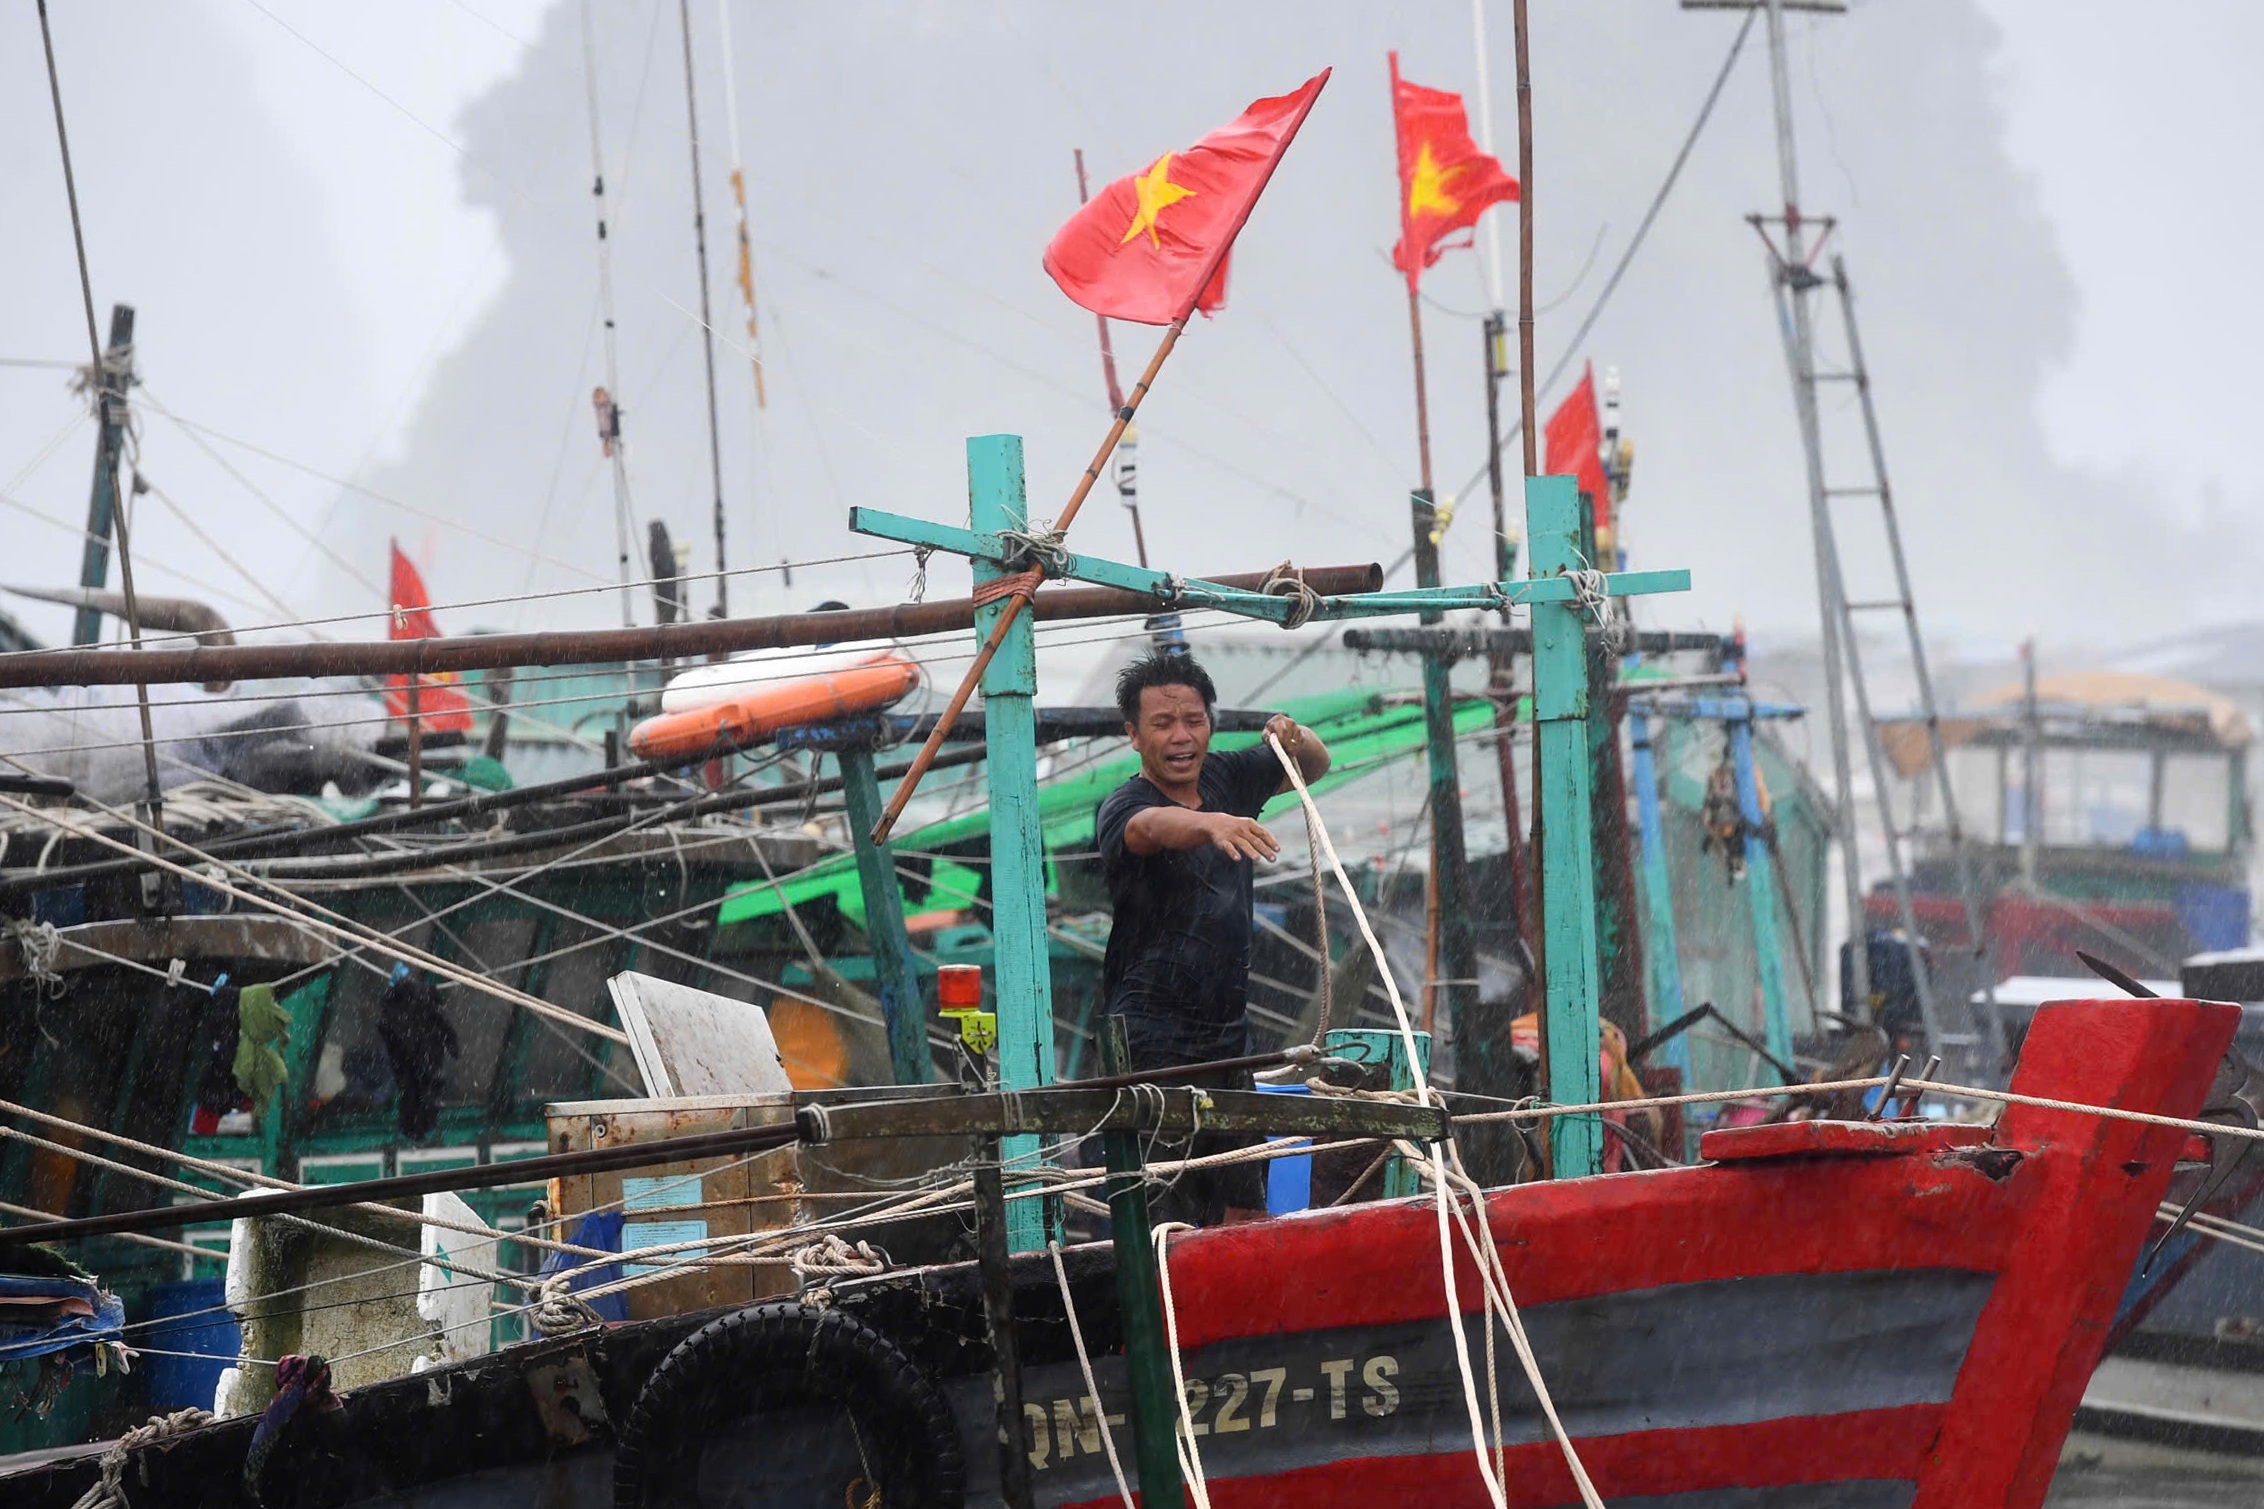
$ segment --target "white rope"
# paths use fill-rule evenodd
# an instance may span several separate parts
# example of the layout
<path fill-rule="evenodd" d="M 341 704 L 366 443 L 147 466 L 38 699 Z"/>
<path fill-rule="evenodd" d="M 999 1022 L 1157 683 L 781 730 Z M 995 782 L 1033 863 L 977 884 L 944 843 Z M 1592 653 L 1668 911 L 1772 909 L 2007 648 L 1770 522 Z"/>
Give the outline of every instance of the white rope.
<path fill-rule="evenodd" d="M 837 1233 L 828 1232 L 816 1242 L 792 1249 L 788 1257 L 788 1267 L 804 1291 L 804 1302 L 820 1307 L 830 1306 L 832 1299 L 830 1284 L 823 1281 L 813 1286 L 811 1280 L 870 1277 L 886 1271 L 890 1264 L 886 1254 L 864 1241 L 851 1243 Z"/>
<path fill-rule="evenodd" d="M 1458 1199 L 1450 1201 L 1447 1178 L 1433 1180 L 1447 1323 L 1455 1348 L 1472 1434 L 1473 1455 L 1494 1509 L 1506 1509 L 1506 1494 L 1486 1450 L 1486 1429 L 1461 1314 L 1453 1257 L 1449 1210 L 1451 1202 L 1473 1258 L 1477 1261 L 1487 1290 L 1486 1323 L 1490 1328 L 1496 1303 L 1510 1300 L 1506 1274 L 1501 1274 L 1498 1296 L 1488 1269 L 1492 1242 L 1482 1194 L 1477 1198 L 1478 1226 L 1487 1238 L 1483 1247 L 1473 1239 Z M 1386 957 L 1297 765 L 1276 737 L 1266 738 L 1293 786 L 1343 891 L 1357 926 L 1378 962 Z M 1548 1418 L 1587 1509 L 1604 1508 L 1557 1413 L 1512 1304 L 1502 1310 L 1502 1320 L 1536 1396 Z M 1411 1020 L 1392 972 L 1380 968 L 1397 1021 L 1419 1104 L 1437 1104 L 1416 1046 Z M 1430 1158 L 1442 1171 L 1448 1167 L 1445 1147 L 1431 1142 Z"/>
<path fill-rule="evenodd" d="M 40 991 L 52 998 L 59 998 L 66 988 L 62 975 L 55 967 L 62 943 L 59 931 L 52 922 L 36 922 L 9 917 L 6 921 L 8 931 L 18 946 L 25 975 L 35 982 Z"/>
<path fill-rule="evenodd" d="M 1167 1346 L 1179 1409 L 1174 1427 L 1174 1444 L 1183 1479 L 1196 1509 L 1212 1509 L 1190 1409 L 1176 1321 L 1176 1309 L 1169 1268 L 1168 1239 L 1171 1232 L 1195 1229 L 1183 1222 L 1166 1222 L 1155 1227 L 1151 1234 L 1156 1257 L 1158 1279 L 1166 1328 Z"/>
<path fill-rule="evenodd" d="M 536 1331 L 545 1338 L 554 1338 L 601 1326 L 602 1318 L 595 1309 L 568 1287 L 571 1275 L 560 1272 L 545 1280 L 535 1289 L 533 1306 L 529 1314 L 530 1321 Z"/>
<path fill-rule="evenodd" d="M 100 1461 L 100 1478 L 75 1503 L 72 1509 L 128 1509 L 122 1481 L 124 1466 L 132 1453 L 170 1440 L 210 1423 L 214 1417 L 209 1411 L 191 1406 L 169 1414 L 153 1416 L 144 1424 L 126 1432 L 104 1452 Z M 146 1463 L 142 1475 L 143 1486 L 148 1486 Z"/>
<path fill-rule="evenodd" d="M 1124 1474 L 1095 1378 L 1063 1262 L 1061 1245 L 1056 1241 L 1049 1241 L 1048 1250 L 1063 1300 L 1064 1309 L 1088 1397 L 1092 1400 L 1104 1450 L 1126 1509 L 1136 1509 L 1134 1497 Z"/>
<path fill-rule="evenodd" d="M 1612 609 L 1605 573 L 1592 567 L 1569 568 L 1562 573 L 1574 592 L 1576 610 L 1593 617 L 1602 633 L 1605 648 L 1615 655 L 1625 648 L 1626 624 Z"/>
<path fill-rule="evenodd" d="M 1309 622 L 1321 605 L 1321 596 L 1305 579 L 1293 562 L 1285 560 L 1270 571 L 1258 590 L 1268 596 L 1286 596 L 1293 600 L 1282 625 L 1285 630 L 1296 630 Z"/>

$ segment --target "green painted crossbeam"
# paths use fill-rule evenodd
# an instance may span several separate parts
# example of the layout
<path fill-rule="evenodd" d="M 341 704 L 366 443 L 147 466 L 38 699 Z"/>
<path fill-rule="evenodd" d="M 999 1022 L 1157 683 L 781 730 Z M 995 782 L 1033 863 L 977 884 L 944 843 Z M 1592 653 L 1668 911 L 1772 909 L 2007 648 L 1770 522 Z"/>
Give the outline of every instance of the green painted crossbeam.
<path fill-rule="evenodd" d="M 1121 589 L 1154 598 L 1159 609 L 1216 609 L 1280 624 L 1299 610 L 1295 597 L 1241 590 L 1198 578 L 1177 577 L 1160 571 L 1066 551 L 1048 551 L 1043 558 L 1049 576 Z M 1311 620 L 1346 620 L 1414 613 L 1574 603 L 1580 594 L 1569 577 L 1553 576 L 1473 585 L 1317 597 Z M 992 563 L 1016 561 L 1025 553 L 1022 543 L 999 534 L 964 529 L 859 506 L 850 511 L 851 530 L 931 550 L 938 549 Z M 1687 570 L 1605 573 L 1601 586 L 1610 597 L 1688 590 L 1691 579 Z"/>

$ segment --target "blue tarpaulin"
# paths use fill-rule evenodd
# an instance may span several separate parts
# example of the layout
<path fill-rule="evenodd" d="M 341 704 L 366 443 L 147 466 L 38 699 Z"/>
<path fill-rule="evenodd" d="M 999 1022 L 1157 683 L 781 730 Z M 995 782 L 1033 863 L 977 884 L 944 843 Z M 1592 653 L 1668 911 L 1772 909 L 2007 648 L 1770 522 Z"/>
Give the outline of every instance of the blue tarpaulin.
<path fill-rule="evenodd" d="M 97 1342 L 122 1339 L 123 1304 L 92 1279 L 62 1275 L 0 1274 L 0 1363 L 38 1357 Z"/>

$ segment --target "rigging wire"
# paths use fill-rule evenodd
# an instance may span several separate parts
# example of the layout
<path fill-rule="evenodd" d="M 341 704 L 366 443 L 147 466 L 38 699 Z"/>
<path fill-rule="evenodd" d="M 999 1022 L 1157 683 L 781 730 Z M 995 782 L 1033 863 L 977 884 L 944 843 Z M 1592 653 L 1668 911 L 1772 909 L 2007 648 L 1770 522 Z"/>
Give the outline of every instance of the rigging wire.
<path fill-rule="evenodd" d="M 188 855 L 191 860 L 280 896 L 282 900 L 242 889 L 224 880 L 99 832 L 83 831 L 79 835 L 100 845 L 145 859 L 151 866 L 342 940 L 358 940 L 373 935 L 383 937 L 375 928 L 294 894 L 273 882 L 208 854 L 116 808 L 81 797 L 137 832 Z M 394 941 L 391 953 L 443 977 L 535 1012 L 557 1018 L 578 1029 L 626 1043 L 626 1034 L 464 970 L 421 949 Z M 10 810 L 54 826 L 63 826 L 48 811 L 0 792 L 0 810 Z"/>
<path fill-rule="evenodd" d="M 38 0 L 38 10 L 64 179 L 90 353 L 88 392 L 93 402 L 102 407 L 105 421 L 117 423 L 126 440 L 132 439 L 131 416 L 124 409 L 125 386 L 132 380 L 130 364 L 113 394 L 97 327 L 86 250 L 46 0 Z M 136 651 L 141 648 L 141 630 L 131 552 L 129 522 L 134 501 L 131 488 L 121 488 L 117 455 L 104 446 L 98 464 L 107 469 L 120 575 L 129 630 Z M 163 833 L 163 805 L 146 684 L 135 686 L 147 779 L 146 803 L 155 827 Z"/>
<path fill-rule="evenodd" d="M 320 538 L 320 534 L 296 520 L 246 478 L 243 473 L 213 450 L 204 437 L 228 444 L 338 488 L 399 509 L 435 526 L 445 528 L 593 581 L 603 581 L 600 576 L 565 561 L 546 556 L 525 544 L 489 532 L 460 519 L 373 489 L 348 477 L 332 474 L 256 443 L 179 414 L 143 384 L 144 404 L 182 430 L 221 467 L 276 512 L 317 551 L 327 556 L 357 581 L 382 597 L 386 593 Z"/>
<path fill-rule="evenodd" d="M 102 540 L 82 525 L 59 519 L 5 491 L 0 491 L 0 507 L 10 508 L 52 528 L 75 537 L 82 542 Z M 229 589 L 162 561 L 150 561 L 144 569 L 176 579 L 204 593 L 247 607 L 256 606 Z M 23 650 L 0 651 L 0 657 L 23 654 L 46 654 L 87 647 L 81 646 L 57 646 Z M 172 636 L 152 634 L 150 643 L 161 643 Z"/>

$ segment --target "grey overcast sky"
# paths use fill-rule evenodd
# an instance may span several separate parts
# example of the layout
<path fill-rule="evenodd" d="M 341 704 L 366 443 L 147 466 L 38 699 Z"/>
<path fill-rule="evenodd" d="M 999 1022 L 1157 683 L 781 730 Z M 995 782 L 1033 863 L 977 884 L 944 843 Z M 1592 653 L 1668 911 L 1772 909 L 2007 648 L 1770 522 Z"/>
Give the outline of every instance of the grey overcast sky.
<path fill-rule="evenodd" d="M 1005 429 L 1026 435 L 1034 511 L 1054 513 L 1106 421 L 1089 318 L 1052 289 L 1037 255 L 1074 202 L 1073 146 L 1105 181 L 1331 64 L 1338 73 L 1240 245 L 1227 312 L 1193 332 L 1161 380 L 1142 433 L 1150 538 L 1164 562 L 1193 570 L 1394 557 L 1415 466 L 1405 303 L 1384 259 L 1394 233 L 1385 50 L 1419 83 L 1475 91 L 1467 2 L 1097 6 L 730 0 L 770 382 L 757 416 L 731 295 L 724 76 L 715 0 L 692 4 L 734 564 L 860 551 L 841 518 L 852 501 L 951 519 L 963 513 L 962 436 Z M 306 0 L 73 1 L 55 21 L 97 301 L 136 303 L 141 321 L 144 588 L 207 595 L 239 623 L 379 608 L 388 535 L 419 559 L 443 602 L 593 586 L 613 575 L 613 511 L 587 401 L 599 374 L 580 7 L 529 0 L 411 0 L 357 8 Z M 2218 0 L 2133 12 L 2100 0 L 1858 0 L 1848 17 L 1791 22 L 1804 199 L 1842 220 L 1925 619 L 1934 635 L 1984 647 L 2032 630 L 2101 643 L 2246 616 L 2263 545 L 2264 458 L 2244 442 L 2264 315 L 2238 269 L 2258 217 L 2246 188 L 2261 107 L 2247 72 L 2264 45 L 2264 11 Z M 1620 372 L 1638 458 L 1627 540 L 1638 564 L 1691 566 L 1697 590 L 1650 618 L 1800 636 L 1814 615 L 1796 443 L 1758 250 L 1740 217 L 1775 200 L 1764 54 L 1756 34 L 1658 227 L 1583 354 Z M 1625 245 L 1739 24 L 1660 0 L 1533 0 L 1541 358 L 1550 362 Z M 635 502 L 711 561 L 681 56 L 675 0 L 594 0 Z M 0 360 L 84 360 L 85 338 L 34 13 L 0 18 Z M 56 369 L 0 366 L 0 484 L 10 583 L 74 580 L 92 434 Z M 1455 487 L 1482 458 L 1477 256 L 1459 252 L 1426 282 L 1438 472 Z M 906 568 L 890 560 L 737 584 L 740 610 L 898 597 Z M 444 612 L 444 627 L 607 622 L 612 597 Z M 1448 539 L 1449 573 L 1470 580 L 1485 561 L 1482 489 Z M 1511 155 L 1507 4 L 1489 10 L 1500 152 Z M 1130 555 L 1120 511 L 1099 506 L 1077 530 L 1085 549 Z M 10 603 L 40 633 L 62 633 L 60 612 Z M 1136 364 L 1154 334 L 1119 326 L 1120 349 Z"/>

